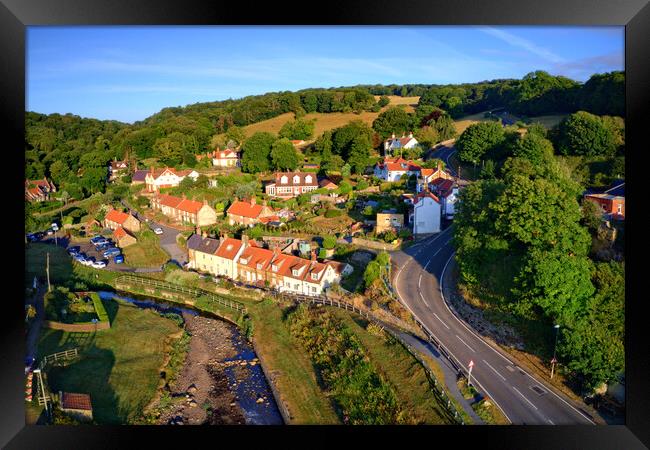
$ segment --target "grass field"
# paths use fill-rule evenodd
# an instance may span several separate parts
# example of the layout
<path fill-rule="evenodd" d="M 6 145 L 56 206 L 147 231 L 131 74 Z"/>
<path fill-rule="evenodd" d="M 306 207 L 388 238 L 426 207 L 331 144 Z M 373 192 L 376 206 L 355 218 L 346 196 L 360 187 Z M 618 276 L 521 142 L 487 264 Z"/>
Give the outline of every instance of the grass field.
<path fill-rule="evenodd" d="M 279 305 L 271 301 L 266 301 L 251 310 L 251 314 L 254 320 L 254 341 L 258 354 L 265 364 L 265 368 L 274 381 L 279 391 L 283 401 L 287 406 L 292 419 L 291 424 L 340 424 L 339 419 L 330 400 L 325 392 L 319 387 L 311 360 L 295 339 L 290 334 L 288 325 L 283 321 L 284 311 Z"/>
<path fill-rule="evenodd" d="M 127 424 L 138 418 L 157 390 L 160 377 L 159 372 L 169 345 L 168 336 L 179 332 L 179 328 L 172 320 L 164 318 L 149 310 L 143 310 L 110 300 L 104 302 L 112 324 L 111 329 L 90 333 L 69 333 L 58 330 L 43 329 L 38 348 L 38 357 L 73 348 L 80 348 L 80 359 L 65 368 L 55 367 L 47 370 L 49 387 L 53 392 L 64 391 L 90 394 L 93 407 L 93 414 L 96 421 L 102 424 Z"/>
<path fill-rule="evenodd" d="M 35 276 L 44 280 L 46 277 L 46 265 L 47 255 L 49 252 L 50 282 L 54 284 L 62 283 L 67 281 L 72 277 L 73 269 L 72 260 L 64 249 L 50 244 L 38 243 L 30 243 L 26 245 L 25 260 L 25 277 L 24 281 L 25 287 L 31 287 Z"/>
<path fill-rule="evenodd" d="M 165 263 L 170 257 L 160 246 L 158 237 L 152 231 L 146 230 L 136 235 L 138 242 L 122 249 L 125 259 L 125 264 L 134 267 L 158 267 Z"/>
<path fill-rule="evenodd" d="M 361 114 L 349 113 L 308 113 L 303 118 L 307 120 L 316 119 L 315 126 L 314 137 L 319 136 L 325 131 L 343 126 L 354 120 L 361 120 L 370 126 L 380 113 L 363 111 Z M 243 129 L 247 137 L 251 136 L 254 132 L 269 132 L 277 134 L 285 123 L 294 119 L 294 113 L 286 113 L 276 117 L 243 127 Z M 391 102 L 388 106 L 383 108 L 382 111 L 391 106 L 398 105 L 407 105 L 405 109 L 408 113 L 414 111 L 413 105 L 417 104 L 419 97 L 409 97 L 389 96 Z"/>
<path fill-rule="evenodd" d="M 456 120 L 455 124 L 457 132 L 459 135 L 468 127 L 472 124 L 490 120 L 484 117 L 485 112 L 481 112 L 476 114 L 465 116 Z M 560 115 L 551 115 L 531 117 L 528 120 L 532 123 L 539 123 L 548 129 L 549 129 L 557 125 L 563 119 L 568 115 L 562 114 Z"/>
<path fill-rule="evenodd" d="M 415 424 L 452 424 L 444 410 L 433 395 L 424 369 L 420 364 L 401 344 L 393 340 L 388 341 L 367 331 L 367 321 L 360 318 L 354 318 L 348 313 L 338 310 L 332 310 L 334 314 L 341 319 L 347 328 L 357 336 L 370 356 L 372 364 L 376 367 L 378 371 L 395 389 L 402 410 L 407 412 L 409 419 Z"/>

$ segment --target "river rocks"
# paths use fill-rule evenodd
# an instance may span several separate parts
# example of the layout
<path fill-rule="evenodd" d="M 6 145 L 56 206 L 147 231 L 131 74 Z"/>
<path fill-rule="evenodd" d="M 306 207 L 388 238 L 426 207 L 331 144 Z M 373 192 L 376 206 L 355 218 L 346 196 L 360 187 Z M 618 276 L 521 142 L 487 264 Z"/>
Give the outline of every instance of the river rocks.
<path fill-rule="evenodd" d="M 256 403 L 260 404 L 258 403 L 263 403 L 264 401 L 265 400 L 261 397 L 257 399 L 256 402 Z"/>
<path fill-rule="evenodd" d="M 189 402 L 189 406 L 193 408 L 199 405 L 197 403 L 195 400 L 190 400 Z"/>
<path fill-rule="evenodd" d="M 192 393 L 192 394 L 197 392 L 197 387 L 193 384 L 189 386 L 187 390 L 188 393 Z"/>

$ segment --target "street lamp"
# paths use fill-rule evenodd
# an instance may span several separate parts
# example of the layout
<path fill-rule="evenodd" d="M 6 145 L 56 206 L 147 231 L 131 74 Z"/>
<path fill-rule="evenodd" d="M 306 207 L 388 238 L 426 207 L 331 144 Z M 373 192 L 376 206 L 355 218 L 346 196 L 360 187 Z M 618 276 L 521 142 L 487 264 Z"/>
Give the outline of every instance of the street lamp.
<path fill-rule="evenodd" d="M 38 375 L 39 383 L 42 393 L 45 406 L 45 410 L 49 413 L 48 407 L 47 400 L 44 387 L 42 378 L 41 371 L 40 369 L 35 369 L 32 371 Z"/>
<path fill-rule="evenodd" d="M 554 348 L 553 357 L 551 361 L 551 373 L 550 377 L 552 380 L 554 373 L 554 369 L 556 362 L 557 364 L 556 354 L 556 350 L 559 332 L 560 325 L 558 324 L 557 324 L 553 326 L 556 330 L 556 334 Z"/>

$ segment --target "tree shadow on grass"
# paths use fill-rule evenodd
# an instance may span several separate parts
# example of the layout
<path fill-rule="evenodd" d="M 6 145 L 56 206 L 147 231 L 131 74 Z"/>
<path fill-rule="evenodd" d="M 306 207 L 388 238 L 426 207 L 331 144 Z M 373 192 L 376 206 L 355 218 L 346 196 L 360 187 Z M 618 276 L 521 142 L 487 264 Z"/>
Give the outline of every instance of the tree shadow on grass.
<path fill-rule="evenodd" d="M 50 390 L 57 395 L 59 391 L 77 393 L 90 394 L 93 410 L 93 419 L 100 424 L 123 424 L 128 419 L 122 415 L 118 406 L 118 398 L 109 383 L 109 379 L 115 363 L 115 357 L 112 351 L 91 345 L 81 353 L 80 358 L 71 364 L 64 367 L 52 367 L 47 370 L 47 380 Z"/>

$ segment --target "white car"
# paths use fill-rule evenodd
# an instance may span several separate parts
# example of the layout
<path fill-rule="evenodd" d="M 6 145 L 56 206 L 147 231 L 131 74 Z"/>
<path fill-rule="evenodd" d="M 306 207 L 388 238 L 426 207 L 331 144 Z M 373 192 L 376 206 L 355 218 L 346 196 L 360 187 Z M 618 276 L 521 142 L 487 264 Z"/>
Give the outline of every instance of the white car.
<path fill-rule="evenodd" d="M 92 262 L 91 265 L 93 268 L 100 269 L 105 268 L 107 264 L 103 261 L 95 261 L 97 262 Z"/>
<path fill-rule="evenodd" d="M 163 234 L 163 230 L 160 228 L 156 228 L 153 230 L 155 234 L 159 235 Z"/>
<path fill-rule="evenodd" d="M 86 258 L 85 260 L 79 262 L 82 264 L 86 266 L 91 266 L 95 263 L 94 259 L 90 258 Z"/>

